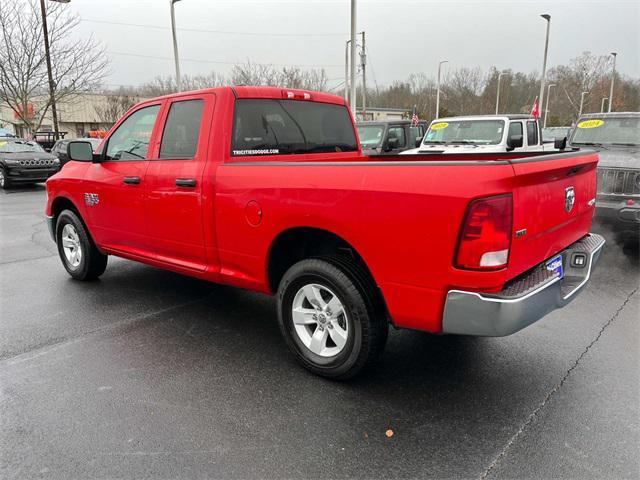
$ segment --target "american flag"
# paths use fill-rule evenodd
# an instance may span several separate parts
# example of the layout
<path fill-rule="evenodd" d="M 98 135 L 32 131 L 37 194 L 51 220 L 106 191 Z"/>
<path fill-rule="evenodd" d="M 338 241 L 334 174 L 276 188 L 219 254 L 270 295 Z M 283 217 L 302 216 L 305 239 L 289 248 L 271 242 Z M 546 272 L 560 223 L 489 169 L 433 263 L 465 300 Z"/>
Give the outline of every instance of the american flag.
<path fill-rule="evenodd" d="M 418 106 L 414 105 L 411 120 L 411 122 L 413 126 L 418 126 L 419 122 L 419 118 L 417 112 L 417 107 Z"/>

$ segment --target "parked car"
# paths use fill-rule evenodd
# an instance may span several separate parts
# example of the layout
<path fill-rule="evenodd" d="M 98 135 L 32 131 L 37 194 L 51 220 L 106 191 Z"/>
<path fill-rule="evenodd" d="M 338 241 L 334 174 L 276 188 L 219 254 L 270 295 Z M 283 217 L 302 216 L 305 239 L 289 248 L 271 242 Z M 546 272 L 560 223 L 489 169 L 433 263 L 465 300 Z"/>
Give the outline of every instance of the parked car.
<path fill-rule="evenodd" d="M 521 152 L 523 153 L 556 150 L 562 145 L 545 145 L 542 141 L 540 124 L 537 120 L 527 115 L 485 115 L 481 116 L 453 117 L 436 119 L 430 125 L 424 138 L 418 148 L 405 151 L 401 154 L 443 154 Z"/>
<path fill-rule="evenodd" d="M 542 134 L 543 142 L 548 143 L 553 143 L 556 139 L 560 139 L 569 138 L 574 127 L 566 126 L 562 126 L 560 127 L 546 127 L 542 129 Z"/>
<path fill-rule="evenodd" d="M 640 229 L 640 112 L 614 112 L 583 115 L 578 121 L 570 141 L 570 146 L 596 149 L 601 157 L 598 167 L 598 185 L 596 201 L 596 216 L 602 221 L 611 225 L 620 232 L 629 236 L 638 237 Z"/>
<path fill-rule="evenodd" d="M 25 184 L 42 182 L 57 172 L 60 168 L 60 164 L 57 158 L 44 150 L 39 144 L 34 141 L 18 138 L 8 137 L 0 138 L 0 188 L 5 189 L 9 188 L 13 184 Z"/>
<path fill-rule="evenodd" d="M 58 140 L 53 146 L 50 153 L 56 156 L 60 161 L 61 166 L 69 161 L 68 157 L 67 152 L 68 143 L 74 139 L 64 139 L 62 140 Z M 97 138 L 85 138 L 81 140 L 91 143 L 94 153 L 98 151 L 97 150 L 101 142 L 101 139 Z"/>
<path fill-rule="evenodd" d="M 365 155 L 393 155 L 418 145 L 426 130 L 426 122 L 420 122 L 414 126 L 410 120 L 397 120 L 395 121 L 363 121 L 357 123 L 357 129 L 362 149 Z"/>
<path fill-rule="evenodd" d="M 324 93 L 266 87 L 237 86 L 175 94 L 145 101 L 130 109 L 111 131 L 97 155 L 88 142 L 74 141 L 68 144 L 69 164 L 47 182 L 46 220 L 65 269 L 76 280 L 97 278 L 106 270 L 108 254 L 123 257 L 194 277 L 276 295 L 280 329 L 292 353 L 308 370 L 330 378 L 349 378 L 377 359 L 383 350 L 389 324 L 437 333 L 489 336 L 511 335 L 573 299 L 588 281 L 605 240 L 589 232 L 594 210 L 597 152 L 538 153 L 523 157 L 512 153 L 493 155 L 491 159 L 470 155 L 458 160 L 449 155 L 370 157 L 362 154 L 348 105 L 343 98 Z"/>

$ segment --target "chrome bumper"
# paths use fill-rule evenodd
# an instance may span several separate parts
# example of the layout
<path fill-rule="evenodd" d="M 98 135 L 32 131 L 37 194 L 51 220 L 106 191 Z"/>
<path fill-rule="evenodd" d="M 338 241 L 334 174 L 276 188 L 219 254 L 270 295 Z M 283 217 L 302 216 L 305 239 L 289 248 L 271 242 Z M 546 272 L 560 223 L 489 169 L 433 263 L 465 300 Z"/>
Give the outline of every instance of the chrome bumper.
<path fill-rule="evenodd" d="M 478 336 L 504 336 L 512 334 L 532 324 L 552 311 L 569 303 L 586 284 L 605 244 L 604 238 L 596 234 L 590 234 L 560 252 L 563 260 L 564 278 L 560 279 L 556 274 L 546 269 L 546 261 L 508 283 L 502 291 L 494 294 L 454 290 L 448 291 L 443 316 L 443 333 Z M 581 256 L 586 260 L 581 267 L 575 264 L 576 259 Z"/>
<path fill-rule="evenodd" d="M 46 216 L 46 222 L 49 233 L 53 241 L 56 242 L 55 234 L 54 217 L 52 216 Z"/>

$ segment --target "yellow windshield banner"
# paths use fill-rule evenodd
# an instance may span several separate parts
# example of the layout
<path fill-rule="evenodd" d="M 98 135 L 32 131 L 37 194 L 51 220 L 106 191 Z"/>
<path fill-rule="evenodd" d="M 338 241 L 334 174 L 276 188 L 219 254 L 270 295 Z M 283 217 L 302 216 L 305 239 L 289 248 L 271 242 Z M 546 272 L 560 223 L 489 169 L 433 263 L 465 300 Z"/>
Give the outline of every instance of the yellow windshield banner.
<path fill-rule="evenodd" d="M 603 120 L 595 119 L 593 120 L 589 120 L 583 121 L 577 124 L 577 128 L 586 129 L 596 128 L 601 126 L 605 123 Z"/>
<path fill-rule="evenodd" d="M 0 147 L 5 145 L 9 142 L 6 141 L 0 141 Z"/>
<path fill-rule="evenodd" d="M 446 122 L 438 122 L 440 123 L 436 123 L 431 126 L 431 130 L 439 130 L 447 128 L 450 125 Z"/>

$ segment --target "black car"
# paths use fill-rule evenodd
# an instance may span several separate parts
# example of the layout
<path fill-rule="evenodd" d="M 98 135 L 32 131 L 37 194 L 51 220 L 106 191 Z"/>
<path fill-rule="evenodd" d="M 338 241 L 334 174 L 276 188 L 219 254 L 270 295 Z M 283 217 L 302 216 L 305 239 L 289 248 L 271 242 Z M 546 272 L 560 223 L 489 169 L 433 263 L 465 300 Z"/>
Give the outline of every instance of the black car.
<path fill-rule="evenodd" d="M 45 151 L 37 142 L 18 138 L 0 138 L 0 188 L 5 189 L 16 183 L 24 184 L 42 182 L 60 170 L 60 162 L 55 156 Z"/>
<path fill-rule="evenodd" d="M 357 129 L 364 155 L 393 155 L 405 150 L 415 148 L 420 142 L 426 131 L 428 126 L 425 122 L 421 122 L 417 125 L 413 125 L 411 121 L 407 120 L 398 120 L 394 121 L 365 121 L 357 123 Z"/>
<path fill-rule="evenodd" d="M 101 141 L 101 139 L 93 138 L 84 138 L 80 139 L 67 139 L 59 140 L 55 143 L 51 149 L 50 153 L 56 156 L 60 161 L 61 166 L 69 161 L 67 154 L 67 146 L 69 142 L 73 140 L 77 140 L 86 141 L 92 144 L 94 154 Z"/>
<path fill-rule="evenodd" d="M 610 224 L 618 231 L 627 235 L 637 236 L 640 232 L 640 112 L 631 112 L 583 115 L 578 121 L 571 137 L 570 146 L 585 148 L 592 148 L 598 151 L 600 157 L 597 178 L 596 217 L 604 223 Z"/>

